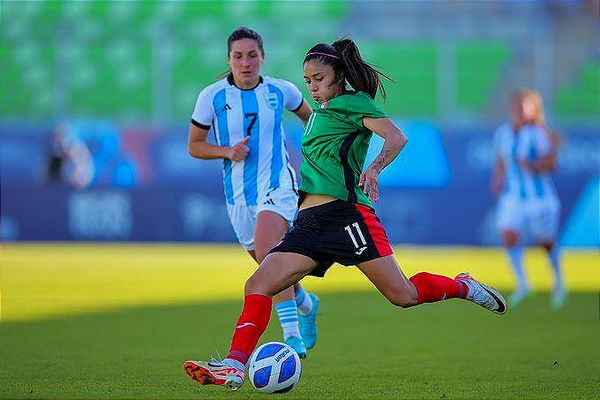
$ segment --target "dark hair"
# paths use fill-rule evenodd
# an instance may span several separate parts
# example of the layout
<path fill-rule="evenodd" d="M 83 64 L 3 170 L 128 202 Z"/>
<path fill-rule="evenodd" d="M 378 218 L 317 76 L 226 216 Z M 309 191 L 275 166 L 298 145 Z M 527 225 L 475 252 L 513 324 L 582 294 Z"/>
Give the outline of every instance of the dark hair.
<path fill-rule="evenodd" d="M 349 38 L 341 38 L 330 45 L 324 43 L 320 43 L 312 47 L 307 53 L 304 59 L 304 63 L 314 59 L 318 59 L 325 64 L 332 66 L 337 77 L 336 81 L 344 87 L 346 81 L 351 85 L 354 90 L 364 92 L 374 99 L 378 91 L 384 100 L 386 97 L 386 92 L 381 80 L 381 77 L 391 80 L 390 78 L 376 69 L 370 64 L 363 60 L 359 50 L 355 42 Z"/>
<path fill-rule="evenodd" d="M 245 27 L 239 27 L 232 32 L 229 36 L 227 40 L 227 54 L 228 58 L 232 47 L 232 43 L 239 40 L 248 38 L 254 40 L 257 44 L 259 49 L 263 56 L 265 55 L 264 50 L 262 37 L 255 31 L 249 28 Z M 232 72 L 230 68 L 226 68 L 228 69 L 215 77 L 215 79 L 222 79 L 230 75 Z"/>
<path fill-rule="evenodd" d="M 231 49 L 232 43 L 239 40 L 247 38 L 256 41 L 259 49 L 264 57 L 264 53 L 263 42 L 262 37 L 255 31 L 249 28 L 245 27 L 239 27 L 229 35 L 227 42 L 228 50 L 228 56 Z"/>

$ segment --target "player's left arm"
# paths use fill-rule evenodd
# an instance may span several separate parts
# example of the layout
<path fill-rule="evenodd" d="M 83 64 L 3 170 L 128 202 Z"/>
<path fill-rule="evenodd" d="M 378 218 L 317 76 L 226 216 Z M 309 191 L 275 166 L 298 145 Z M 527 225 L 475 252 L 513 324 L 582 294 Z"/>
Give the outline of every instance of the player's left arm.
<path fill-rule="evenodd" d="M 295 114 L 301 121 L 305 127 L 313 110 L 304 98 L 301 91 L 291 82 L 284 80 L 279 80 L 279 88 L 282 90 L 284 98 L 284 106 Z"/>
<path fill-rule="evenodd" d="M 294 113 L 302 122 L 303 126 L 306 126 L 308 120 L 312 112 L 312 109 L 306 100 L 302 99 L 302 103 L 298 109 L 294 111 Z"/>
<path fill-rule="evenodd" d="M 539 127 L 537 131 L 533 131 L 536 133 L 532 144 L 540 154 L 542 154 L 540 158 L 534 161 L 530 160 L 526 160 L 525 163 L 526 168 L 536 173 L 540 173 L 551 172 L 555 170 L 557 165 L 557 156 L 559 145 L 557 144 L 552 136 L 553 134 L 545 127 Z"/>
<path fill-rule="evenodd" d="M 363 124 L 366 128 L 372 131 L 384 139 L 384 144 L 382 149 L 378 155 L 373 161 L 362 173 L 359 180 L 359 185 L 368 196 L 370 200 L 377 202 L 379 200 L 378 177 L 381 171 L 394 160 L 407 143 L 408 141 L 403 132 L 388 118 L 375 118 L 363 117 Z"/>
<path fill-rule="evenodd" d="M 527 167 L 532 171 L 538 173 L 551 172 L 555 170 L 557 164 L 556 160 L 556 156 L 553 152 L 542 157 L 538 160 L 534 162 L 530 161 L 527 162 Z"/>

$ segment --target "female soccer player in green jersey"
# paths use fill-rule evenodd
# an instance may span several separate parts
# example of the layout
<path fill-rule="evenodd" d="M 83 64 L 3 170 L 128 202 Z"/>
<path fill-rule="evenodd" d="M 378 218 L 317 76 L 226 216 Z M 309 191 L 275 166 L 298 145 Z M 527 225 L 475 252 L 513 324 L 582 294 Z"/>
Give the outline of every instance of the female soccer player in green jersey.
<path fill-rule="evenodd" d="M 399 153 L 407 143 L 407 139 L 398 127 L 383 113 L 374 100 L 378 90 L 383 91 L 379 72 L 363 60 L 356 45 L 351 39 L 345 38 L 335 42 L 331 45 L 320 43 L 310 49 L 304 59 L 304 79 L 316 105 L 305 128 L 302 141 L 303 160 L 300 170 L 302 178 L 299 212 L 292 229 L 286 235 L 281 243 L 273 249 L 246 283 L 244 306 L 235 329 L 231 347 L 226 359 L 219 363 L 189 361 L 184 364 L 185 372 L 201 384 L 225 385 L 235 391 L 244 383 L 244 366 L 268 324 L 274 295 L 294 284 L 307 275 L 322 276 L 335 261 L 345 265 L 355 265 L 394 306 L 406 307 L 453 298 L 464 298 L 501 315 L 506 311 L 506 302 L 498 291 L 479 282 L 464 272 L 453 278 L 422 272 L 408 279 L 399 267 L 395 259 L 385 231 L 371 206 L 379 198 L 378 175 Z M 369 142 L 373 132 L 385 139 L 383 148 L 374 161 L 363 170 Z"/>

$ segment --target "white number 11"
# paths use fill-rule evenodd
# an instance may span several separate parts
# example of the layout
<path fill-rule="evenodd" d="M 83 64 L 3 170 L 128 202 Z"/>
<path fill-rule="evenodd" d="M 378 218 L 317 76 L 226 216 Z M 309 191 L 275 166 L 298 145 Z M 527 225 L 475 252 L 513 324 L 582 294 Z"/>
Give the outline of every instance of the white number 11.
<path fill-rule="evenodd" d="M 344 228 L 348 233 L 354 245 L 357 249 L 361 247 L 366 245 L 366 241 L 361 230 L 359 225 L 358 222 L 354 222 L 353 224 L 345 226 Z M 352 227 L 354 227 L 362 243 L 363 244 L 359 245 L 352 231 Z"/>

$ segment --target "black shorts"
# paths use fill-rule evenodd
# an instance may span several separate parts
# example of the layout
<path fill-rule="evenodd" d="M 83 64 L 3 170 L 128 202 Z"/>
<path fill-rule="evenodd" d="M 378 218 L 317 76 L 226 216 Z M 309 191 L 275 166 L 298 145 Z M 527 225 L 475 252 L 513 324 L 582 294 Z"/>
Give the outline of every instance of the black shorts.
<path fill-rule="evenodd" d="M 300 210 L 292 228 L 286 235 L 280 244 L 273 248 L 270 253 L 281 252 L 290 252 L 304 255 L 316 261 L 318 265 L 308 274 L 323 277 L 328 268 L 335 262 L 345 265 L 354 265 L 389 255 L 393 253 L 385 231 L 373 209 L 364 205 L 351 203 L 339 199 L 322 205 Z"/>

